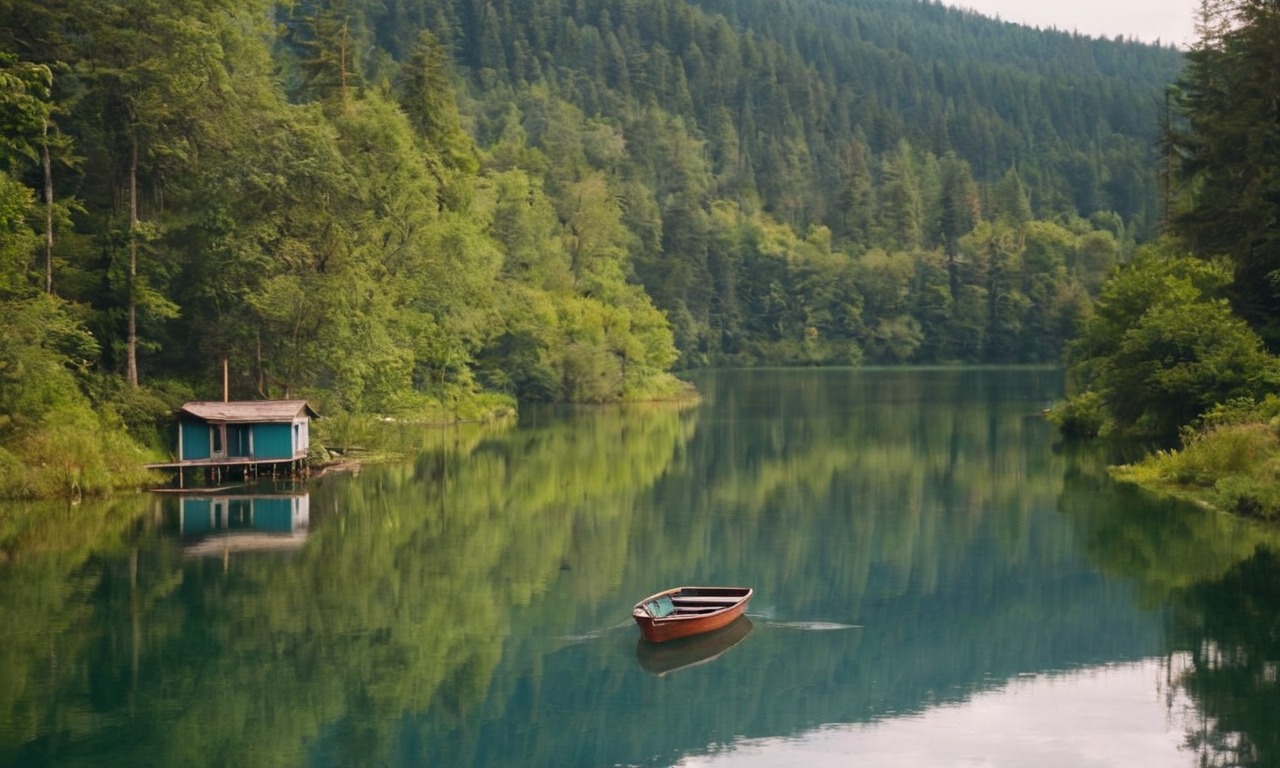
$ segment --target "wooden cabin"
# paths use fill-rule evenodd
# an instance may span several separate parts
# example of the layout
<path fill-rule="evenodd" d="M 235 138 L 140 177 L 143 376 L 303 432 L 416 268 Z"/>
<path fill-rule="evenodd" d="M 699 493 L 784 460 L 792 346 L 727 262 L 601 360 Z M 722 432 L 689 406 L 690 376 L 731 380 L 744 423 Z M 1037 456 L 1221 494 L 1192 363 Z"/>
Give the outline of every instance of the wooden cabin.
<path fill-rule="evenodd" d="M 277 401 L 224 401 L 187 403 L 179 410 L 178 441 L 178 463 L 197 462 L 289 462 L 304 459 L 308 453 L 310 438 L 310 420 L 317 415 L 304 400 L 281 400 Z"/>
<path fill-rule="evenodd" d="M 270 401 L 228 401 L 188 402 L 178 411 L 177 461 L 150 466 L 160 469 L 178 469 L 179 487 L 183 485 L 183 469 L 209 469 L 209 477 L 219 479 L 233 468 L 246 479 L 264 467 L 274 473 L 284 468 L 292 471 L 303 467 L 310 447 L 310 421 L 318 416 L 305 400 L 274 400 Z"/>

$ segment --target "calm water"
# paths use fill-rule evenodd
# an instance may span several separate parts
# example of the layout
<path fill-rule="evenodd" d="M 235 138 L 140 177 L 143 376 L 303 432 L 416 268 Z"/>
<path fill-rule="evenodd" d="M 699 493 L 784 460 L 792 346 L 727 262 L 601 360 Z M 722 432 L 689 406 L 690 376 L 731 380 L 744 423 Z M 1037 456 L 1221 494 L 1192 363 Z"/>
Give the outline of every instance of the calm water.
<path fill-rule="evenodd" d="M 1060 394 L 1061 376 L 1042 370 L 721 372 L 699 376 L 700 406 L 531 411 L 515 426 L 431 433 L 414 462 L 217 497 L 145 496 L 98 508 L 0 508 L 0 766 L 756 766 L 787 765 L 964 766 L 1122 766 L 1277 765 L 1280 718 L 1277 535 L 1113 484 L 1098 453 L 1060 445 L 1038 413 Z M 746 619 L 722 633 L 669 647 L 642 644 L 629 618 L 630 605 L 650 592 L 684 583 L 746 584 L 758 590 Z"/>

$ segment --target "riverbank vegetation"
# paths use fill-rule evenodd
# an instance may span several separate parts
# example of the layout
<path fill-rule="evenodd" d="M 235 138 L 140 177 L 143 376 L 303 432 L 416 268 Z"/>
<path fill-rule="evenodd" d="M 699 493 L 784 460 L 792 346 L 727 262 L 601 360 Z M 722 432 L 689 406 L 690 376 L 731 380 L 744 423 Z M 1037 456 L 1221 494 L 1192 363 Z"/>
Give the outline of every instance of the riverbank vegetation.
<path fill-rule="evenodd" d="M 1125 265 L 1104 285 L 1095 311 L 1069 349 L 1076 394 L 1052 414 L 1067 435 L 1122 434 L 1178 445 L 1116 472 L 1121 477 L 1250 517 L 1280 520 L 1280 358 L 1280 236 L 1280 74 L 1280 11 L 1275 4 L 1245 0 L 1217 0 L 1202 4 L 1199 42 L 1189 54 L 1186 74 L 1169 93 L 1164 142 L 1169 156 L 1169 237 Z"/>
<path fill-rule="evenodd" d="M 306 397 L 322 412 L 430 422 L 501 413 L 524 401 L 599 403 L 680 397 L 679 370 L 718 365 L 1054 362 L 1077 331 L 1107 273 L 1158 230 L 1157 97 L 1184 64 L 1176 49 L 1016 27 L 934 4 L 873 0 L 847 4 L 640 0 L 512 3 L 220 0 L 191 6 L 143 0 L 0 1 L 0 313 L 7 319 L 0 343 L 0 495 L 76 495 L 144 482 L 126 468 L 171 451 L 168 416 L 182 400 L 220 398 L 224 364 L 231 398 Z"/>

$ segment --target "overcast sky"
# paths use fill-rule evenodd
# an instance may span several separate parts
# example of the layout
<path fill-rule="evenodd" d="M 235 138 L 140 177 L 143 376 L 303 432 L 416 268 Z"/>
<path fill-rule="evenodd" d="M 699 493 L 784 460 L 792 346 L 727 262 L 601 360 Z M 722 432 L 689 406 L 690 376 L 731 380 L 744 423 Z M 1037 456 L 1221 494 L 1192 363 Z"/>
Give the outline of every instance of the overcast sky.
<path fill-rule="evenodd" d="M 951 5 L 971 9 L 988 16 L 997 16 L 1002 20 L 1046 28 L 1055 27 L 1060 30 L 1110 38 L 1119 35 L 1149 42 L 1159 41 L 1185 47 L 1194 40 L 1195 9 L 1199 6 L 1198 0 L 943 0 Z"/>

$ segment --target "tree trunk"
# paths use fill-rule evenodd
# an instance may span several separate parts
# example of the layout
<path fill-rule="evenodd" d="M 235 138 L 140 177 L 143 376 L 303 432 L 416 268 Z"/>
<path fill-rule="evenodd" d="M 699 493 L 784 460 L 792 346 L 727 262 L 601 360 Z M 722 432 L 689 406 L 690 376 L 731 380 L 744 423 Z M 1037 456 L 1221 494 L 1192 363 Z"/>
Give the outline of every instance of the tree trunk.
<path fill-rule="evenodd" d="M 255 332 L 255 360 L 257 391 L 259 396 L 264 399 L 268 397 L 266 389 L 266 379 L 262 351 L 261 331 Z"/>
<path fill-rule="evenodd" d="M 341 102 L 344 112 L 350 109 L 348 98 L 347 81 L 347 71 L 346 73 L 348 50 L 348 21 L 344 20 L 342 31 L 340 50 L 340 94 Z"/>
<path fill-rule="evenodd" d="M 126 353 L 127 359 L 127 382 L 136 389 L 138 385 L 137 350 L 136 297 L 135 286 L 137 274 L 138 201 L 137 196 L 138 148 L 136 133 L 132 135 L 129 178 L 130 228 L 129 226 L 130 260 L 128 282 L 128 320 Z"/>
<path fill-rule="evenodd" d="M 43 120 L 43 138 L 41 150 L 41 155 L 44 177 L 45 216 L 45 287 L 46 293 L 53 294 L 53 251 L 54 245 L 53 222 L 54 203 L 53 194 L 53 182 L 48 139 L 48 119 Z"/>

